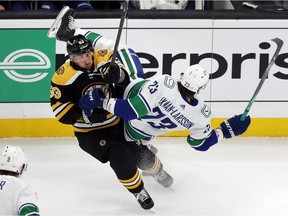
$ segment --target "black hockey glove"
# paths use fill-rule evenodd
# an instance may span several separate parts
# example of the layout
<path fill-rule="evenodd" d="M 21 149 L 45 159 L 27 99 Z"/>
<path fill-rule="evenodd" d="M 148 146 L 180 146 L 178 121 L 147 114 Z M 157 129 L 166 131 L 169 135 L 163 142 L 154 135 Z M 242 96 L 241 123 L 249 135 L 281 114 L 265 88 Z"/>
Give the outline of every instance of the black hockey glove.
<path fill-rule="evenodd" d="M 92 123 L 99 123 L 103 122 L 107 119 L 107 115 L 110 114 L 106 111 L 98 108 L 95 108 L 95 110 L 94 108 L 90 117 L 88 117 L 89 122 Z"/>
<path fill-rule="evenodd" d="M 114 83 L 118 83 L 119 82 L 121 69 L 119 65 L 115 63 L 113 64 L 110 63 L 112 62 L 108 62 L 98 68 L 99 72 L 101 73 L 102 77 L 106 83 L 110 84 Z"/>
<path fill-rule="evenodd" d="M 243 121 L 244 122 L 240 121 L 241 115 L 235 115 L 235 116 L 221 123 L 220 126 L 222 130 L 224 138 L 229 138 L 240 135 L 246 131 L 249 126 L 251 122 L 250 116 L 247 116 L 245 120 Z"/>

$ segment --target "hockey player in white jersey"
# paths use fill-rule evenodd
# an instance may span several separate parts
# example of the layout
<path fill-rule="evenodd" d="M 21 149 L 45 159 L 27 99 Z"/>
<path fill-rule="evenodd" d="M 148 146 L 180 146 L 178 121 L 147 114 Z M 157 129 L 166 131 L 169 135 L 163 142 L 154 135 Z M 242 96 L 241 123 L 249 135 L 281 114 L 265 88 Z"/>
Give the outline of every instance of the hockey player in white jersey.
<path fill-rule="evenodd" d="M 222 138 L 230 138 L 244 133 L 250 124 L 250 118 L 248 115 L 243 122 L 240 119 L 241 115 L 237 115 L 221 123 L 219 127 L 213 130 L 211 127 L 211 109 L 199 98 L 197 93 L 206 86 L 209 80 L 209 73 L 199 65 L 192 65 L 181 75 L 180 82 L 168 75 L 164 75 L 147 80 L 140 79 L 131 82 L 128 86 L 125 91 L 124 99 L 110 98 L 104 98 L 100 96 L 98 90 L 94 90 L 92 94 L 93 98 L 89 101 L 90 109 L 80 104 L 84 112 L 88 115 L 94 107 L 100 107 L 126 120 L 125 125 L 125 135 L 127 140 L 140 140 L 149 141 L 157 135 L 177 130 L 190 130 L 186 141 L 195 149 L 201 151 L 205 151 L 218 142 Z"/>
<path fill-rule="evenodd" d="M 7 145 L 0 156 L 0 215 L 7 215 L 36 216 L 40 215 L 39 213 L 38 202 L 36 194 L 29 185 L 23 182 L 20 178 L 23 172 L 27 170 L 27 158 L 25 153 L 22 148 L 14 146 Z"/>

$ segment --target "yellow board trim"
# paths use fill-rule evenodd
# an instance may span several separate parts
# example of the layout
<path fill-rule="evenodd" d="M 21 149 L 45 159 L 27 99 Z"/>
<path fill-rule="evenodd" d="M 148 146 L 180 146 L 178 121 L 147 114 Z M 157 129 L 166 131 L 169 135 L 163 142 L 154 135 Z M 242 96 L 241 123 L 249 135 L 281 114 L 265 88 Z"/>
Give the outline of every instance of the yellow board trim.
<path fill-rule="evenodd" d="M 42 119 L 27 119 L 23 118 L 25 119 L 0 119 L 0 137 L 51 137 L 74 136 L 73 127 L 70 125 L 65 125 L 58 122 L 56 118 L 46 119 L 48 118 Z"/>
<path fill-rule="evenodd" d="M 74 136 L 73 127 L 70 125 L 65 125 L 58 122 L 56 118 L 30 119 L 24 118 L 22 119 L 0 119 L 0 137 L 69 137 Z M 288 137 L 288 118 L 253 118 L 250 128 L 241 136 L 258 136 L 281 137 Z M 188 131 L 177 131 L 168 133 L 161 136 L 171 136 L 175 137 L 183 136 L 187 136 Z M 221 122 L 225 120 L 225 118 L 213 118 L 212 121 L 212 127 L 214 128 L 218 127 Z"/>

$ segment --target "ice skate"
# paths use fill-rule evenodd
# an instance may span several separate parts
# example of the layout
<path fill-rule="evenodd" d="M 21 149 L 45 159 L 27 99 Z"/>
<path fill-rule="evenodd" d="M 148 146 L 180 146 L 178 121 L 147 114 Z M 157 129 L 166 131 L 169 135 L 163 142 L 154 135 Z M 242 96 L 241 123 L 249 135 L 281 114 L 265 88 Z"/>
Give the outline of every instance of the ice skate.
<path fill-rule="evenodd" d="M 54 22 L 48 31 L 47 36 L 50 38 L 56 38 L 61 41 L 68 41 L 68 39 L 74 35 L 75 31 L 75 27 L 74 22 L 75 12 L 74 10 L 69 8 L 69 6 L 65 6 L 59 13 Z"/>
<path fill-rule="evenodd" d="M 162 168 L 159 172 L 153 175 L 151 175 L 154 179 L 156 182 L 160 183 L 163 187 L 167 188 L 171 186 L 173 183 L 173 177 L 164 170 Z"/>
<path fill-rule="evenodd" d="M 146 210 L 151 209 L 154 205 L 154 203 L 152 199 L 144 187 L 139 193 L 134 193 L 134 195 L 141 206 L 142 208 Z"/>
<path fill-rule="evenodd" d="M 155 154 L 157 154 L 158 150 L 156 147 L 151 144 L 148 144 L 147 146 L 149 149 L 151 151 Z"/>

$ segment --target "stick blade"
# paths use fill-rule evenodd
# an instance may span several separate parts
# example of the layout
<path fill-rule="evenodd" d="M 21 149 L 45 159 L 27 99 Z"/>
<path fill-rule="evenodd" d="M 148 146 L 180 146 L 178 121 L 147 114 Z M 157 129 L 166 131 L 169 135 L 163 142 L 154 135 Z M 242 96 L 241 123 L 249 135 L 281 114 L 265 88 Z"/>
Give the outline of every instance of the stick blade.
<path fill-rule="evenodd" d="M 270 39 L 276 43 L 279 48 L 280 45 L 280 49 L 283 45 L 283 41 L 281 39 L 276 37 L 277 38 L 272 39 Z"/>

